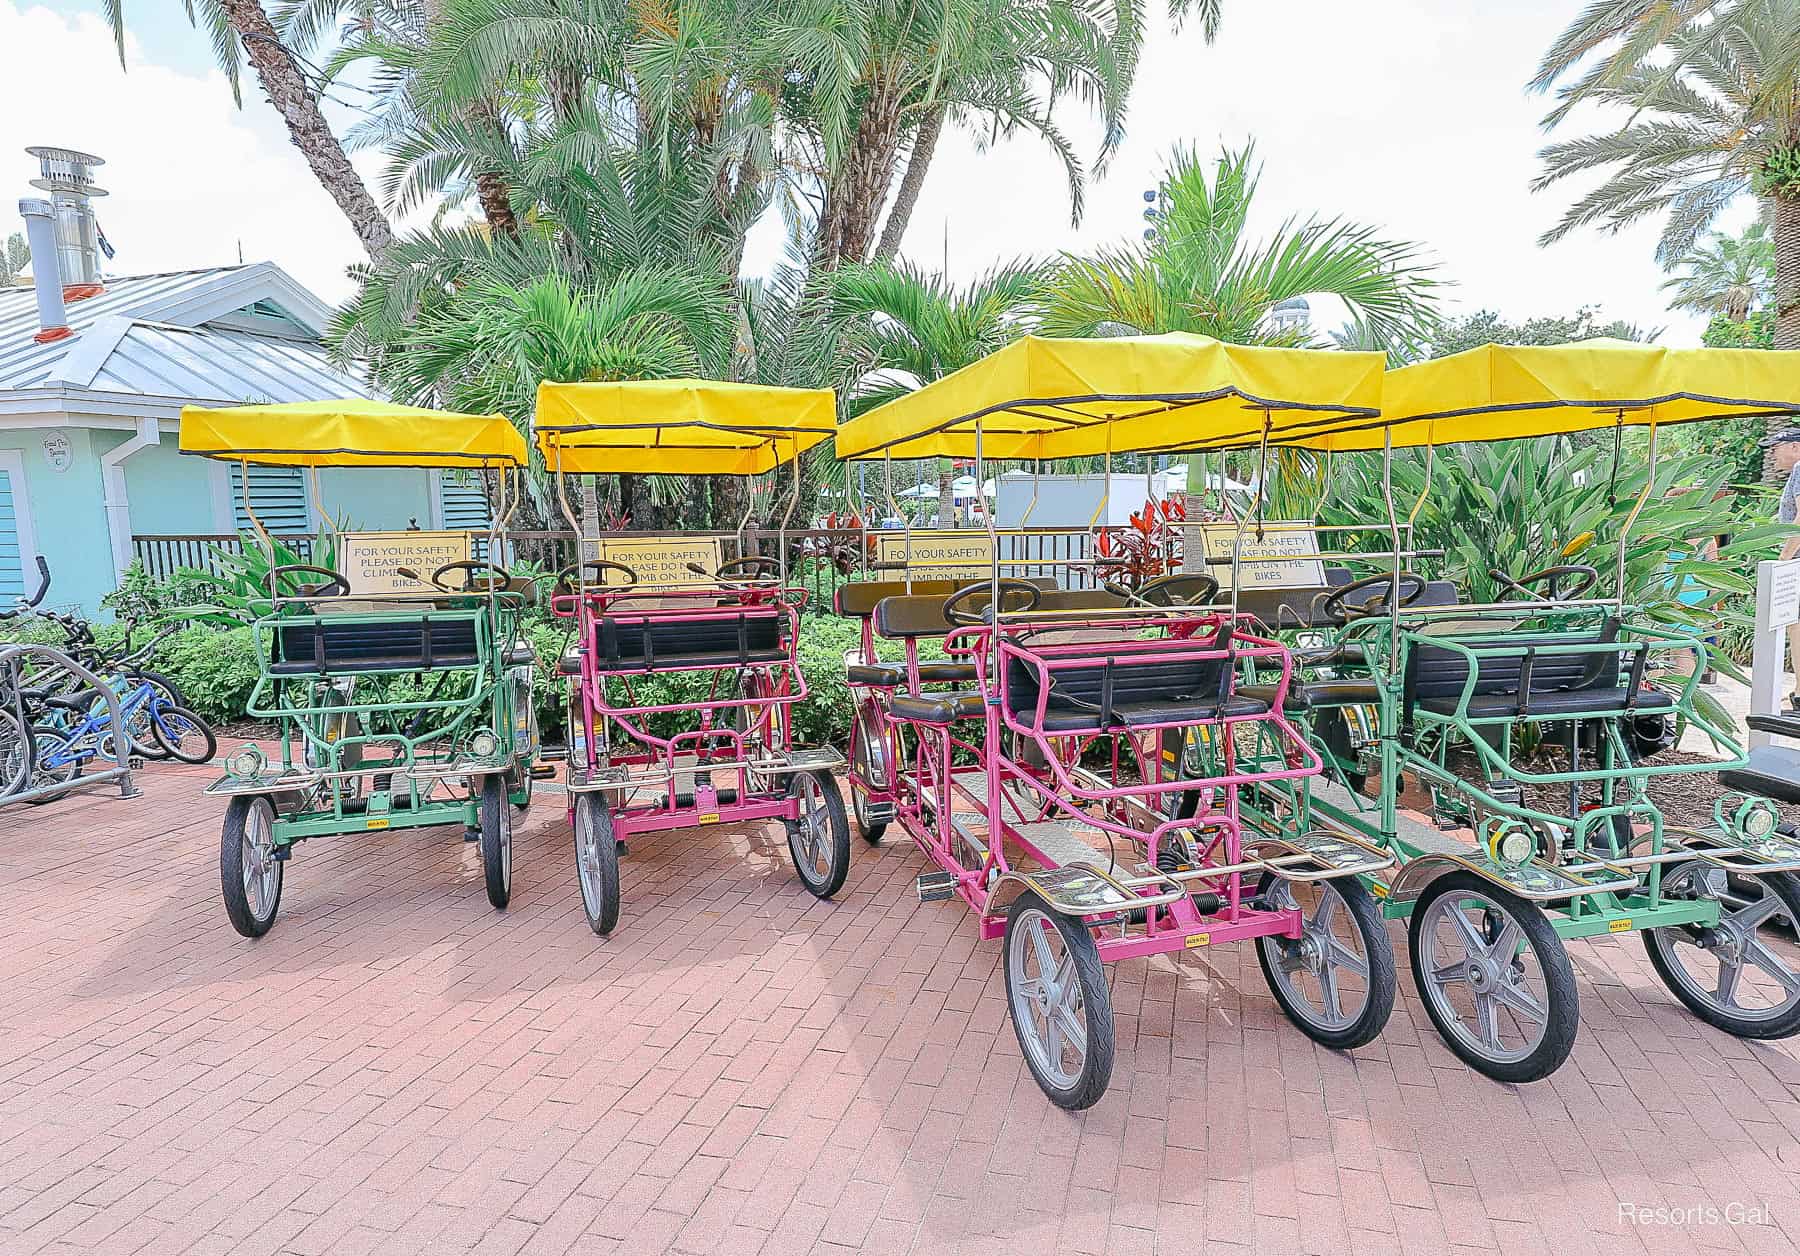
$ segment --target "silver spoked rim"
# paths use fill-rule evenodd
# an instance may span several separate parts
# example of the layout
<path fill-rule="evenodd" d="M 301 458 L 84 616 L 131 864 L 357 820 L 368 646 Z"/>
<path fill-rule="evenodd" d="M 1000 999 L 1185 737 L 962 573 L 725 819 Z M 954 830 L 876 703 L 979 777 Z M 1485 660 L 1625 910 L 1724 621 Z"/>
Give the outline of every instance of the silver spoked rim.
<path fill-rule="evenodd" d="M 1761 878 L 1741 876 L 1734 880 L 1723 868 L 1689 862 L 1668 873 L 1661 884 L 1669 897 L 1715 899 L 1721 904 L 1720 924 L 1709 930 L 1692 930 L 1677 926 L 1648 932 L 1676 982 L 1697 999 L 1731 1017 L 1748 1021 L 1775 1020 L 1788 1012 L 1800 998 L 1800 947 L 1794 940 L 1795 924 L 1783 900 Z"/>
<path fill-rule="evenodd" d="M 790 843 L 798 871 L 810 884 L 822 884 L 829 880 L 831 872 L 831 842 L 826 807 L 817 780 L 809 774 L 796 775 L 795 793 L 799 801 L 799 816 L 792 822 Z"/>
<path fill-rule="evenodd" d="M 1258 939 L 1267 956 L 1274 980 L 1291 1008 L 1311 1024 L 1328 1031 L 1344 1030 L 1354 1024 L 1366 1008 L 1370 992 L 1370 964 L 1365 941 L 1344 898 L 1327 880 L 1298 885 L 1281 880 L 1265 897 L 1274 909 L 1301 908 L 1303 927 L 1300 939 L 1272 936 Z"/>
<path fill-rule="evenodd" d="M 1530 1056 L 1544 1040 L 1550 1020 L 1548 982 L 1519 922 L 1510 909 L 1476 890 L 1443 893 L 1426 907 L 1416 943 L 1425 991 L 1444 1024 L 1475 1054 L 1497 1063 L 1517 1062 Z"/>
<path fill-rule="evenodd" d="M 578 880 L 586 909 L 591 919 L 599 917 L 601 900 L 599 835 L 601 826 L 595 823 L 590 805 L 582 805 L 577 807 L 577 846 Z"/>
<path fill-rule="evenodd" d="M 254 918 L 259 921 L 265 920 L 273 913 L 279 867 L 275 854 L 270 813 L 266 803 L 256 802 L 248 806 L 241 840 L 243 884 L 247 901 Z"/>
<path fill-rule="evenodd" d="M 1073 953 L 1053 921 L 1041 911 L 1030 907 L 1023 912 L 1014 927 L 1007 957 L 1012 1016 L 1033 1064 L 1059 1091 L 1073 1089 L 1081 1078 L 1088 1052 L 1086 1007 Z"/>

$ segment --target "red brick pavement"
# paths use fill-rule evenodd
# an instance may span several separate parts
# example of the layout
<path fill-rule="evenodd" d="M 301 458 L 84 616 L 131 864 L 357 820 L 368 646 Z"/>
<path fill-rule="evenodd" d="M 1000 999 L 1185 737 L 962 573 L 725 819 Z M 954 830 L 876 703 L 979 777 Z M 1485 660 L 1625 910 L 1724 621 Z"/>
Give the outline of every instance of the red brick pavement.
<path fill-rule="evenodd" d="M 1051 1109 L 1024 1071 L 1003 1006 L 997 944 L 978 944 L 960 904 L 917 904 L 910 846 L 857 847 L 851 879 L 836 903 L 816 903 L 797 886 L 776 826 L 702 830 L 640 841 L 624 863 L 625 915 L 611 940 L 596 940 L 582 921 L 559 797 L 545 797 L 519 840 L 513 908 L 489 909 L 473 851 L 450 832 L 392 833 L 310 844 L 291 865 L 279 924 L 259 943 L 234 935 L 217 900 L 218 803 L 198 795 L 207 772 L 160 768 L 134 803 L 102 793 L 0 812 L 0 1252 L 178 1253 L 580 1253 L 997 1252 L 1781 1252 L 1800 1247 L 1800 1067 L 1795 1047 L 1743 1043 L 1700 1026 L 1663 993 L 1633 939 L 1577 945 L 1584 1026 L 1573 1060 L 1548 1083 L 1505 1089 L 1462 1069 L 1437 1041 L 1408 985 L 1384 1039 L 1348 1058 L 1316 1048 L 1279 1016 L 1247 947 L 1112 967 L 1121 1044 L 1111 1093 L 1083 1116 Z M 1620 1222 L 1619 1203 L 1682 1208 L 1736 1204 L 1761 1211 L 1643 1227 Z"/>

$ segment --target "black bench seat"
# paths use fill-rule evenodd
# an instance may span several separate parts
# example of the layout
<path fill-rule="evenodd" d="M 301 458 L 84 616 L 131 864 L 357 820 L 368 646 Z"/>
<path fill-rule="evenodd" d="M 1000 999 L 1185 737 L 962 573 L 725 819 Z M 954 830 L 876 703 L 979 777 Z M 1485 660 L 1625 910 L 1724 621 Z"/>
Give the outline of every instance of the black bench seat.
<path fill-rule="evenodd" d="M 272 635 L 270 674 L 279 676 L 324 675 L 353 672 L 416 671 L 477 666 L 482 660 L 475 616 L 434 613 L 376 619 L 352 619 L 324 616 L 279 624 Z"/>
<path fill-rule="evenodd" d="M 781 663 L 788 660 L 784 630 L 786 615 L 780 611 L 739 611 L 732 613 L 722 609 L 703 618 L 603 617 L 594 624 L 594 655 L 601 671 L 709 670 Z"/>

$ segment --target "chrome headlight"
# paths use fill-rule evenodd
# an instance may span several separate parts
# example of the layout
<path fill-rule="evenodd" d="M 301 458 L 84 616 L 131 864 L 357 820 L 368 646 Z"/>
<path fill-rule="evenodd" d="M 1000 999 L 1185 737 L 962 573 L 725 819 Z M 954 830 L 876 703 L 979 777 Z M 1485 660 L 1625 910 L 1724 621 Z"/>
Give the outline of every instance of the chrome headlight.
<path fill-rule="evenodd" d="M 1515 867 L 1528 863 L 1536 852 L 1536 842 L 1532 833 L 1520 824 L 1503 822 L 1494 826 L 1489 835 L 1487 845 L 1489 854 L 1496 862 L 1506 866 Z"/>
<path fill-rule="evenodd" d="M 233 777 L 245 779 L 254 778 L 261 775 L 267 763 L 266 755 L 256 746 L 247 744 L 228 758 L 226 762 L 227 771 Z"/>
<path fill-rule="evenodd" d="M 1779 823 L 1779 815 L 1773 803 L 1766 799 L 1750 797 L 1739 807 L 1734 818 L 1736 828 L 1746 838 L 1752 841 L 1764 841 L 1775 833 Z"/>
<path fill-rule="evenodd" d="M 468 742 L 468 748 L 471 755 L 479 759 L 488 759 L 497 755 L 500 749 L 499 738 L 490 730 L 484 729 L 473 733 Z"/>

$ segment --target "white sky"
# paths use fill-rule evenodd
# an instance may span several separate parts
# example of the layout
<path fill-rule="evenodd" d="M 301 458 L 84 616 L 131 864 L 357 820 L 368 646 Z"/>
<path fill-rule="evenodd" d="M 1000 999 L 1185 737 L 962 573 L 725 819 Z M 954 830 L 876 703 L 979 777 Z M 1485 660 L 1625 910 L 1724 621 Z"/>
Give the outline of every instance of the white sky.
<path fill-rule="evenodd" d="M 1666 311 L 1652 254 L 1658 227 L 1649 223 L 1617 237 L 1585 232 L 1545 251 L 1534 243 L 1577 190 L 1530 194 L 1545 101 L 1522 90 L 1537 57 L 1581 0 L 1381 0 L 1353 5 L 1336 0 L 1228 0 L 1224 31 L 1212 49 L 1192 29 L 1174 37 L 1157 17 L 1131 105 L 1127 138 L 1104 177 L 1089 188 L 1086 219 L 1071 228 L 1062 168 L 1039 144 L 1022 138 L 981 154 L 964 136 L 945 136 L 908 235 L 907 255 L 966 277 L 1017 253 L 1042 255 L 1140 235 L 1143 200 L 1172 144 L 1192 140 L 1208 151 L 1255 137 L 1265 168 L 1258 215 L 1265 228 L 1292 214 L 1342 214 L 1428 245 L 1453 288 L 1452 308 L 1494 308 L 1511 317 L 1571 313 L 1585 303 L 1646 326 L 1665 326 L 1667 343 L 1696 343 L 1701 321 Z M 66 0 L 46 8 L 0 0 L 0 174 L 0 235 L 20 228 L 13 205 L 36 170 L 21 148 L 48 142 L 85 149 L 107 159 L 100 180 L 113 194 L 98 207 L 121 274 L 229 263 L 273 259 L 330 302 L 350 295 L 345 267 L 361 256 L 353 236 L 249 78 L 240 112 L 204 43 L 169 0 L 128 0 L 130 73 L 121 73 L 96 0 Z M 1066 117 L 1091 158 L 1093 133 L 1071 103 Z M 773 256 L 776 242 L 766 230 L 753 242 L 752 261 Z M 364 155 L 356 160 L 371 181 L 380 162 Z"/>

